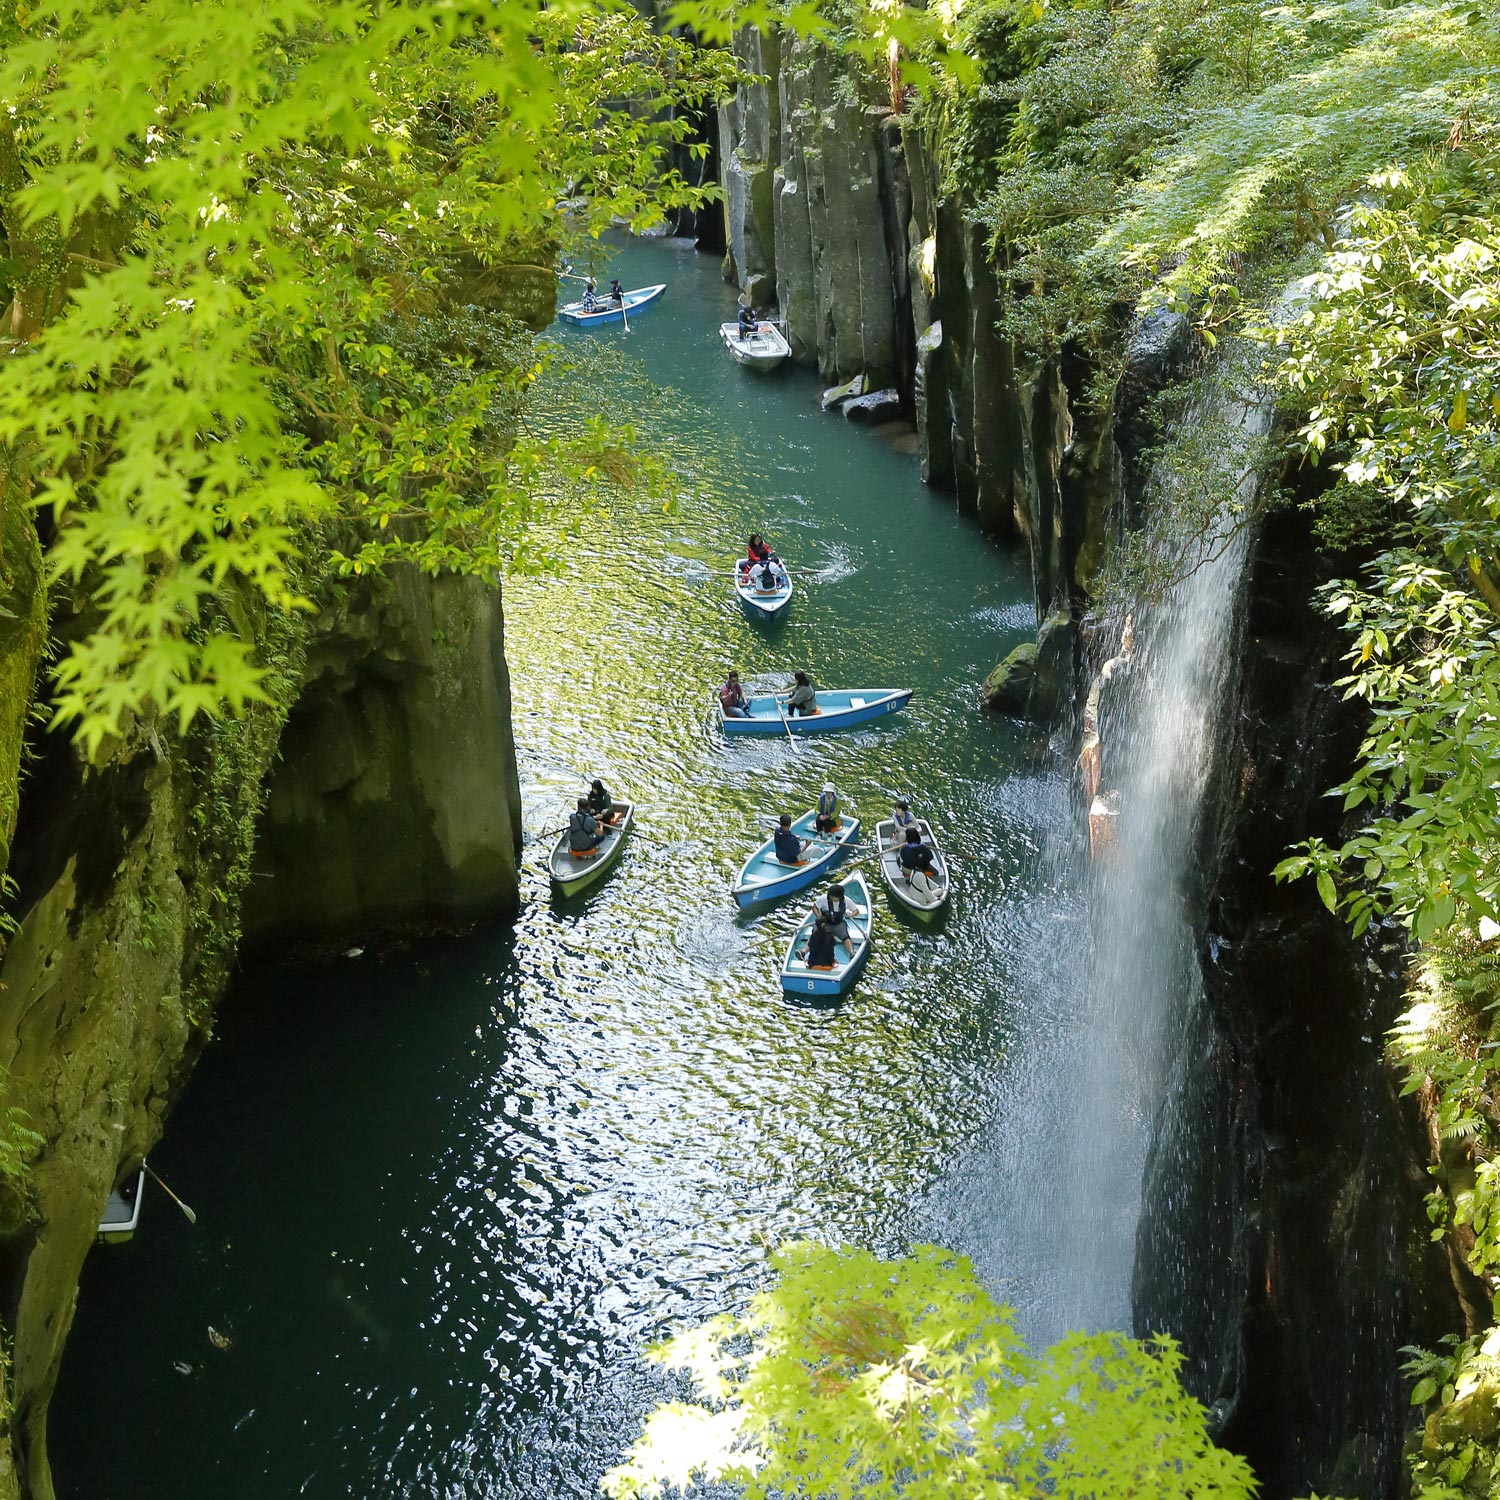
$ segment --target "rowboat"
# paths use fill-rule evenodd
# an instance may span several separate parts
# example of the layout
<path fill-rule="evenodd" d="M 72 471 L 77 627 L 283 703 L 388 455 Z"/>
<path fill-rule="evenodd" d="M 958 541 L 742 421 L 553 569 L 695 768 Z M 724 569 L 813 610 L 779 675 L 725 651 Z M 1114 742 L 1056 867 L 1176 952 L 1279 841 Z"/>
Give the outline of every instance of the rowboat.
<path fill-rule="evenodd" d="M 842 941 L 835 944 L 836 963 L 830 968 L 811 969 L 798 953 L 804 948 L 816 918 L 815 908 L 810 910 L 789 945 L 781 970 L 781 987 L 787 994 L 801 996 L 840 997 L 851 989 L 868 960 L 871 942 L 873 918 L 870 893 L 863 876 L 856 872 L 843 882 L 849 913 L 846 921 L 855 944 L 853 950 Z"/>
<path fill-rule="evenodd" d="M 880 853 L 880 875 L 895 900 L 924 920 L 932 918 L 947 902 L 951 889 L 949 870 L 932 834 L 930 826 L 924 819 L 915 824 L 924 840 L 934 851 L 935 879 L 929 882 L 921 873 L 909 880 L 898 862 L 897 851 L 906 838 L 904 832 L 898 832 L 893 820 L 882 820 L 876 824 L 876 840 Z"/>
<path fill-rule="evenodd" d="M 565 826 L 554 847 L 548 862 L 553 882 L 563 895 L 571 895 L 590 885 L 618 860 L 633 819 L 633 803 L 616 801 L 611 803 L 604 841 L 595 850 L 581 857 L 573 854 L 568 847 L 569 833 Z"/>
<path fill-rule="evenodd" d="M 734 899 L 742 909 L 757 908 L 811 885 L 837 861 L 857 837 L 860 825 L 858 818 L 845 818 L 833 834 L 814 834 L 815 808 L 793 821 L 791 831 L 799 837 L 815 840 L 806 851 L 805 862 L 792 867 L 777 859 L 774 852 L 774 835 L 759 847 L 742 866 L 731 889 Z"/>
<path fill-rule="evenodd" d="M 774 323 L 760 321 L 752 333 L 742 336 L 737 322 L 720 324 L 720 336 L 737 362 L 748 368 L 763 372 L 774 370 L 791 356 L 790 344 Z"/>
<path fill-rule="evenodd" d="M 624 293 L 624 309 L 610 302 L 608 294 L 596 295 L 595 311 L 585 311 L 585 304 L 581 300 L 566 304 L 558 309 L 557 316 L 564 321 L 579 326 L 591 327 L 623 321 L 626 314 L 633 312 L 660 297 L 666 289 L 666 283 L 630 290 Z"/>
<path fill-rule="evenodd" d="M 143 1163 L 132 1173 L 128 1173 L 109 1193 L 97 1233 L 99 1240 L 108 1243 L 123 1243 L 130 1240 L 138 1227 L 144 1191 L 145 1168 Z"/>
<path fill-rule="evenodd" d="M 777 735 L 789 729 L 794 734 L 822 733 L 851 727 L 901 710 L 911 700 L 913 689 L 834 689 L 817 691 L 815 714 L 785 715 L 787 693 L 748 698 L 748 717 L 727 716 L 719 706 L 719 713 L 724 733 L 731 734 Z"/>
<path fill-rule="evenodd" d="M 746 569 L 737 564 L 733 576 L 734 589 L 743 609 L 753 619 L 769 621 L 782 618 L 788 610 L 793 595 L 793 586 L 789 575 L 784 568 L 778 570 L 783 583 L 770 590 L 762 589 L 753 579 L 758 578 L 760 569 L 758 564 Z"/>

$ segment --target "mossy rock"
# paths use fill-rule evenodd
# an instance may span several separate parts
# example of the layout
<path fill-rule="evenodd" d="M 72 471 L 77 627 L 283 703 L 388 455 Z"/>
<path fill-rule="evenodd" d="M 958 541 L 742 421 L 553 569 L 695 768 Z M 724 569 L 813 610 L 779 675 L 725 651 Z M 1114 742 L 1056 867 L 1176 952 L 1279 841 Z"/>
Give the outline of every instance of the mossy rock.
<path fill-rule="evenodd" d="M 1038 649 L 1036 642 L 1028 641 L 1019 645 L 984 678 L 981 691 L 987 705 L 994 710 L 1018 716 L 1025 715 L 1035 678 Z"/>

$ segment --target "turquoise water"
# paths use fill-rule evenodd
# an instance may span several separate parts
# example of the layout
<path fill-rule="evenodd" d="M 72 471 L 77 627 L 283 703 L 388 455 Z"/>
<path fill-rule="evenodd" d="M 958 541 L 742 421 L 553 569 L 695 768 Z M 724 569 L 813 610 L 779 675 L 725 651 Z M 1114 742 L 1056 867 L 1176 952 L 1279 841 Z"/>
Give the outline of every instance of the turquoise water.
<path fill-rule="evenodd" d="M 761 1276 L 767 1243 L 794 1235 L 892 1250 L 933 1238 L 972 1252 L 997 1280 L 1010 1272 L 997 1230 L 1029 1124 L 1016 1114 L 1018 1040 L 1052 1023 L 1046 964 L 1070 945 L 1038 849 L 1068 816 L 1066 789 L 1021 727 L 978 711 L 976 681 L 1034 626 L 1024 556 L 994 547 L 919 479 L 911 452 L 817 409 L 818 381 L 800 370 L 760 378 L 733 365 L 716 334 L 736 306 L 714 260 L 665 241 L 624 246 L 611 266 L 628 285 L 667 280 L 668 295 L 622 330 L 558 335 L 608 345 L 561 383 L 556 423 L 589 409 L 634 424 L 671 465 L 674 509 L 646 497 L 611 500 L 582 520 L 560 576 L 511 580 L 505 596 L 527 834 L 522 913 L 512 926 L 304 969 L 259 966 L 241 976 L 154 1165 L 200 1215 L 194 1230 L 153 1190 L 136 1241 L 91 1256 L 53 1418 L 53 1461 L 62 1497 L 586 1496 L 673 1382 L 641 1360 L 647 1340 L 744 1297 Z M 879 892 L 872 959 L 854 994 L 834 1009 L 800 1009 L 780 996 L 776 966 L 800 915 L 797 900 L 749 918 L 737 915 L 727 887 L 770 812 L 803 812 L 830 778 L 870 825 L 904 792 L 956 856 L 953 908 L 935 929 L 909 925 Z M 824 685 L 914 687 L 906 713 L 838 737 L 726 742 L 710 722 L 710 694 L 731 664 L 754 684 L 782 683 L 800 665 Z M 591 773 L 637 803 L 638 828 L 620 865 L 586 897 L 559 904 L 542 874 L 549 831 Z M 798 594 L 783 625 L 755 626 L 731 604 L 728 570 L 749 529 L 762 530 L 798 574 Z"/>

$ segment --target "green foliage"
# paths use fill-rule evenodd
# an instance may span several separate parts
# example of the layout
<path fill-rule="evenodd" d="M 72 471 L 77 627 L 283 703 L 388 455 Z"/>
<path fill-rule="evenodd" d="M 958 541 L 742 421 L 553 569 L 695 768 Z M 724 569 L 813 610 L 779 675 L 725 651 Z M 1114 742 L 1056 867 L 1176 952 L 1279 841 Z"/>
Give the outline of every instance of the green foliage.
<path fill-rule="evenodd" d="M 1324 607 L 1347 625 L 1351 643 L 1344 693 L 1369 704 L 1372 720 L 1353 775 L 1333 793 L 1368 820 L 1338 847 L 1316 838 L 1277 869 L 1281 879 L 1315 872 L 1325 904 L 1347 911 L 1358 932 L 1384 910 L 1398 913 L 1422 939 L 1500 913 L 1500 878 L 1495 861 L 1500 835 L 1500 743 L 1495 713 L 1500 695 L 1500 394 L 1494 373 L 1500 346 L 1500 226 L 1493 209 L 1500 183 L 1500 150 L 1485 137 L 1426 163 L 1420 171 L 1390 171 L 1374 180 L 1381 199 L 1353 211 L 1349 232 L 1308 284 L 1309 301 L 1298 319 L 1271 334 L 1281 344 L 1280 382 L 1305 415 L 1296 440 L 1306 463 L 1329 463 L 1339 476 L 1339 492 L 1369 494 L 1398 515 L 1396 539 L 1366 567 L 1364 582 L 1344 581 L 1325 590 Z"/>
<path fill-rule="evenodd" d="M 728 57 L 656 32 L 629 7 L 606 0 L 419 0 L 415 2 L 280 0 L 62 0 L 0 12 L 0 215 L 9 236 L 7 378 L 0 386 L 0 443 L 7 466 L 58 525 L 47 565 L 85 599 L 92 619 L 57 665 L 57 719 L 75 724 L 91 749 L 135 714 L 168 714 L 181 725 L 265 698 L 255 640 L 203 626 L 207 605 L 233 584 L 282 611 L 306 607 L 289 567 L 319 521 L 335 517 L 369 540 L 329 561 L 359 572 L 401 556 L 428 570 L 489 571 L 516 559 L 539 474 L 569 451 L 517 443 L 519 411 L 535 367 L 512 314 L 551 315 L 553 246 L 594 236 L 614 218 L 640 229 L 705 196 L 673 170 L 667 153 L 690 129 L 684 110 L 722 97 L 736 78 Z"/>
<path fill-rule="evenodd" d="M 653 1413 L 623 1463 L 605 1476 L 604 1489 L 619 1500 L 726 1479 L 741 1486 L 748 1499 L 795 1494 L 864 1500 L 893 1495 L 971 1500 L 1050 1494 L 1060 1497 L 1244 1497 L 1254 1493 L 1255 1483 L 1244 1460 L 1214 1448 L 1206 1433 L 1206 1413 L 1178 1383 L 1182 1357 L 1170 1340 L 1136 1341 L 1119 1334 L 1071 1335 L 1040 1356 L 1030 1352 L 1015 1331 L 1009 1310 L 992 1301 L 964 1259 L 931 1245 L 891 1263 L 861 1251 L 804 1244 L 784 1245 L 772 1258 L 778 1280 L 740 1316 L 723 1315 L 673 1339 L 654 1353 L 662 1364 L 689 1370 L 706 1401 L 668 1403 Z"/>
<path fill-rule="evenodd" d="M 1414 146 L 1443 139 L 1455 117 L 1493 103 L 1500 37 L 1493 11 L 1470 4 L 1300 0 L 1268 8 L 1254 0 L 1135 0 L 1122 4 L 1089 0 L 980 0 L 962 10 L 958 44 L 978 54 L 976 82 L 948 85 L 936 108 L 947 161 L 947 184 L 980 207 L 1009 296 L 1003 312 L 1005 329 L 1030 348 L 1046 352 L 1069 340 L 1106 348 L 1118 330 L 1119 312 L 1143 296 L 1200 309 L 1207 326 L 1236 311 L 1217 305 L 1243 260 L 1288 257 L 1310 239 L 1330 239 L 1333 215 L 1369 173 Z"/>

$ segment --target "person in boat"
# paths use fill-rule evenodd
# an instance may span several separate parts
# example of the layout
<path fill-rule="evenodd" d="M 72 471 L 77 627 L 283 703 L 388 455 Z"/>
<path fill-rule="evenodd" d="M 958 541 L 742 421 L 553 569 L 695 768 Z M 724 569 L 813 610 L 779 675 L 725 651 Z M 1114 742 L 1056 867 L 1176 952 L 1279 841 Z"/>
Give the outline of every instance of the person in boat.
<path fill-rule="evenodd" d="M 614 822 L 613 799 L 601 779 L 596 778 L 592 782 L 586 799 L 587 811 L 593 816 L 606 822 Z"/>
<path fill-rule="evenodd" d="M 908 800 L 898 798 L 893 803 L 891 819 L 894 829 L 894 837 L 890 847 L 897 847 L 903 841 L 908 830 L 919 829 L 918 819 L 911 813 Z"/>
<path fill-rule="evenodd" d="M 595 312 L 598 306 L 597 291 L 597 283 L 594 277 L 590 276 L 587 281 L 582 298 L 582 308 L 585 314 Z"/>
<path fill-rule="evenodd" d="M 819 921 L 826 925 L 834 939 L 845 944 L 852 955 L 858 945 L 858 940 L 848 925 L 848 916 L 862 914 L 862 908 L 850 905 L 847 901 L 843 883 L 832 884 L 826 893 L 815 900 L 814 909 Z"/>
<path fill-rule="evenodd" d="M 592 852 L 602 843 L 606 835 L 599 822 L 589 810 L 587 798 L 580 797 L 577 801 L 577 809 L 569 818 L 568 828 L 570 852 L 575 856 Z"/>
<path fill-rule="evenodd" d="M 809 968 L 831 969 L 838 963 L 834 934 L 825 921 L 818 917 L 811 928 L 804 950 L 804 960 Z"/>
<path fill-rule="evenodd" d="M 747 568 L 768 562 L 779 563 L 779 558 L 768 546 L 759 534 L 750 534 L 747 546 L 747 555 L 741 567 Z"/>
<path fill-rule="evenodd" d="M 760 565 L 759 571 L 755 578 L 756 587 L 763 592 L 775 592 L 783 586 L 785 576 L 779 565 L 769 560 Z"/>
<path fill-rule="evenodd" d="M 758 320 L 752 308 L 748 306 L 742 306 L 739 311 L 738 320 L 738 336 L 743 340 L 755 335 L 758 331 Z"/>
<path fill-rule="evenodd" d="M 811 840 L 801 839 L 792 831 L 792 819 L 788 814 L 782 814 L 773 838 L 774 856 L 784 864 L 795 865 L 803 863 L 803 857 Z"/>
<path fill-rule="evenodd" d="M 924 894 L 935 890 L 939 884 L 939 877 L 935 862 L 935 853 L 931 846 L 924 841 L 920 832 L 916 827 L 909 827 L 906 832 L 904 844 L 899 849 L 897 860 L 903 878 L 908 885 L 915 884 L 917 889 Z"/>
<path fill-rule="evenodd" d="M 726 717 L 750 717 L 750 702 L 743 689 L 737 671 L 731 669 L 726 681 L 719 690 L 719 698 L 722 710 Z"/>
<path fill-rule="evenodd" d="M 843 826 L 840 814 L 840 796 L 834 784 L 830 781 L 825 783 L 818 799 L 815 820 L 815 831 L 819 833 L 831 833 Z"/>
<path fill-rule="evenodd" d="M 807 674 L 797 670 L 794 674 L 794 686 L 787 699 L 786 712 L 788 716 L 799 713 L 809 715 L 817 712 L 815 691 Z"/>
<path fill-rule="evenodd" d="M 616 307 L 624 307 L 625 292 L 618 278 L 612 278 L 609 295 L 611 303 Z"/>

